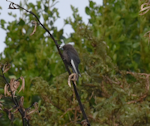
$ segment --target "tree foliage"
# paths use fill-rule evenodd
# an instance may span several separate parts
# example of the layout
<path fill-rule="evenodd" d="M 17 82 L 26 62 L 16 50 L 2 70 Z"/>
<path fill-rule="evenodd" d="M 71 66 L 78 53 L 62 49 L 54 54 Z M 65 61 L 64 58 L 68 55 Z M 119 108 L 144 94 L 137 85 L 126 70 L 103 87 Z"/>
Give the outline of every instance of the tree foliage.
<path fill-rule="evenodd" d="M 76 7 L 71 6 L 73 18 L 64 19 L 65 25 L 69 25 L 73 28 L 74 32 L 70 34 L 70 37 L 66 38 L 63 35 L 63 29 L 59 30 L 54 25 L 55 21 L 59 18 L 59 13 L 57 9 L 54 5 L 56 1 L 43 0 L 45 1 L 37 1 L 35 5 L 31 3 L 25 3 L 24 5 L 27 9 L 31 9 L 43 21 L 44 25 L 48 28 L 60 45 L 63 40 L 66 43 L 73 41 L 81 59 L 80 67 L 79 67 L 82 76 L 77 85 L 78 90 L 87 115 L 92 125 L 97 126 L 101 125 L 104 126 L 142 126 L 149 125 L 150 110 L 149 81 L 150 64 L 148 38 L 143 35 L 149 31 L 149 12 L 141 16 L 139 15 L 140 7 L 145 1 L 138 0 L 116 0 L 105 0 L 103 6 L 99 6 L 94 1 L 89 1 L 89 5 L 85 9 L 86 14 L 89 15 L 89 23 L 85 24 Z M 39 108 L 39 113 L 32 115 L 31 122 L 32 125 L 52 126 L 63 125 L 78 125 L 83 119 L 79 106 L 72 88 L 68 87 L 67 81 L 68 75 L 56 49 L 55 45 L 51 38 L 47 35 L 42 27 L 38 26 L 34 35 L 30 36 L 33 30 L 31 24 L 31 20 L 35 20 L 33 16 L 21 11 L 22 15 L 21 19 L 9 22 L 7 28 L 3 25 L 6 23 L 5 19 L 1 19 L 1 28 L 7 30 L 7 36 L 5 40 L 6 47 L 3 53 L 6 57 L 0 56 L 1 62 L 10 62 L 13 68 L 8 71 L 8 80 L 12 76 L 24 76 L 27 84 L 23 94 L 25 101 L 25 106 L 28 106 L 38 100 Z M 9 122 L 6 117 L 2 116 L 0 120 L 5 120 Z M 16 120 L 15 125 L 21 125 L 21 122 L 17 121 Z"/>

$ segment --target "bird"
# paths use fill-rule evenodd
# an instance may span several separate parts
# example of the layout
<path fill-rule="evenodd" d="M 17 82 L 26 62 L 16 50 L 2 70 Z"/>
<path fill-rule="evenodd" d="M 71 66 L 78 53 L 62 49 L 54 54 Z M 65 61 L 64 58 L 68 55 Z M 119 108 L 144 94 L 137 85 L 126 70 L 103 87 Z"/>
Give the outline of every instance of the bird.
<path fill-rule="evenodd" d="M 63 57 L 69 67 L 70 66 L 72 69 L 73 73 L 77 73 L 75 74 L 79 75 L 77 76 L 77 79 L 78 81 L 78 76 L 79 76 L 81 76 L 80 73 L 79 69 L 78 68 L 79 63 L 80 65 L 80 60 L 77 52 L 74 47 L 70 44 L 66 44 L 62 47 L 63 53 Z"/>

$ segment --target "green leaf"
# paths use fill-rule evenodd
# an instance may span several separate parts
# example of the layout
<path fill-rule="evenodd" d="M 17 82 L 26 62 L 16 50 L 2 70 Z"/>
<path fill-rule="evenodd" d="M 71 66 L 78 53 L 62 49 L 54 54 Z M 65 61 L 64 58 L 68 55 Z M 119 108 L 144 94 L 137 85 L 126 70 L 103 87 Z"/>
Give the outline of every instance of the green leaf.
<path fill-rule="evenodd" d="M 89 15 L 90 15 L 90 11 L 89 7 L 86 7 L 85 10 L 86 14 Z"/>
<path fill-rule="evenodd" d="M 0 21 L 1 28 L 5 29 L 5 27 L 6 21 L 2 19 Z"/>
<path fill-rule="evenodd" d="M 90 8 L 93 8 L 96 3 L 92 1 L 90 1 Z"/>
<path fill-rule="evenodd" d="M 49 8 L 47 7 L 49 6 L 44 5 L 44 11 L 47 12 Z"/>
<path fill-rule="evenodd" d="M 23 26 L 25 25 L 25 23 L 23 19 L 19 19 L 21 20 L 18 22 L 18 25 Z"/>

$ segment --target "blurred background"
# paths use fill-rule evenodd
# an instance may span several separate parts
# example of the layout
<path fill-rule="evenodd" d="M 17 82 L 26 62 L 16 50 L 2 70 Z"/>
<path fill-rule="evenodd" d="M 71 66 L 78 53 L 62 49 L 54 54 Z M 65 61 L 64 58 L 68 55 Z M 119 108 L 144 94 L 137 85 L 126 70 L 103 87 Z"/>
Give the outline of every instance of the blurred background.
<path fill-rule="evenodd" d="M 66 0 L 45 0 L 29 1 L 26 0 L 22 1 L 17 1 L 19 5 L 35 13 L 43 24 L 52 34 L 59 44 L 73 42 L 74 46 L 78 53 L 81 61 L 79 68 L 81 75 L 77 84 L 77 88 L 87 116 L 92 126 L 150 126 L 150 95 L 149 91 L 150 71 L 150 47 L 149 43 L 150 39 L 150 26 L 149 28 L 150 20 L 149 3 L 145 0 L 106 0 L 102 1 L 98 0 L 84 0 L 80 1 Z M 8 9 L 10 2 L 3 1 L 0 5 L 0 33 L 1 37 L 0 44 L 1 51 L 0 56 L 0 68 L 4 63 L 9 63 L 12 67 L 4 75 L 8 82 L 13 78 L 17 79 L 22 75 L 25 79 L 25 90 L 20 92 L 16 92 L 18 102 L 23 95 L 24 99 L 23 107 L 34 109 L 33 105 L 36 101 L 38 104 L 38 111 L 30 115 L 30 119 L 29 123 L 32 125 L 51 126 L 79 126 L 84 119 L 74 93 L 73 87 L 68 87 L 68 74 L 58 52 L 54 42 L 41 26 L 37 26 L 35 33 L 32 35 L 34 28 L 32 21 L 36 21 L 34 16 L 18 9 Z M 10 125 L 19 126 L 23 124 L 19 113 L 15 112 L 14 105 L 10 97 L 4 97 L 4 90 L 5 82 L 2 71 L 0 74 L 0 93 L 2 97 L 0 101 L 0 126 L 6 126 Z M 4 110 L 9 109 L 13 115 L 13 120 Z"/>

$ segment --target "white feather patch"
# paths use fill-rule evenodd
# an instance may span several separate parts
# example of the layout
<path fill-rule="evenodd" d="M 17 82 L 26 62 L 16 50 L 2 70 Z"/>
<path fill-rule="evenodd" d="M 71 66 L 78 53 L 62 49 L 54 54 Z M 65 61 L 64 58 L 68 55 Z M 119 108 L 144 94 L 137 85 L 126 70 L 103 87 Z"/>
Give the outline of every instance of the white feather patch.
<path fill-rule="evenodd" d="M 73 60 L 71 58 L 71 64 L 74 69 L 76 74 L 78 74 L 78 73 Z"/>

